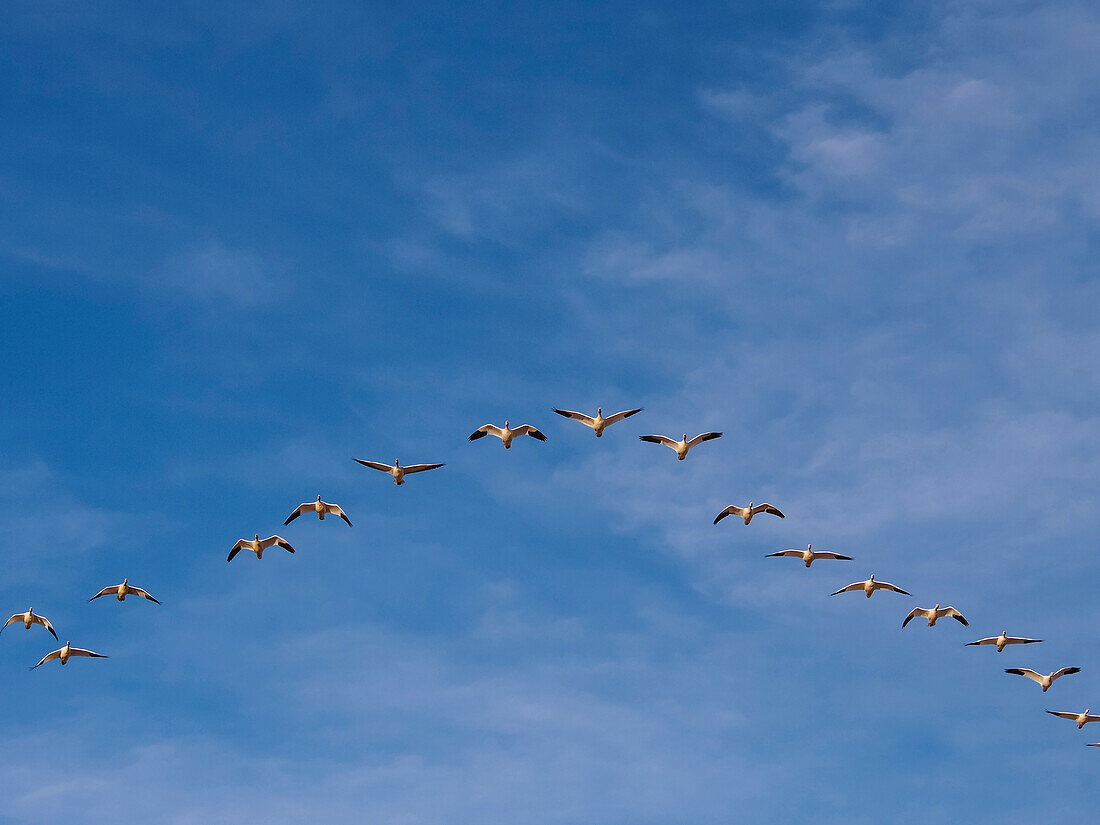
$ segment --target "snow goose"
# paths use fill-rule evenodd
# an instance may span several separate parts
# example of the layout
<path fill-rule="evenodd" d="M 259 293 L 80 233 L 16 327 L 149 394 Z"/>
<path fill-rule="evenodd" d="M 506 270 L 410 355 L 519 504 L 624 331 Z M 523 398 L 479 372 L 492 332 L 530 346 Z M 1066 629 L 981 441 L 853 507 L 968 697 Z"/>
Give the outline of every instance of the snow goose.
<path fill-rule="evenodd" d="M 680 441 L 676 441 L 666 436 L 660 435 L 647 435 L 639 436 L 641 441 L 663 445 L 673 449 L 681 461 L 685 459 L 689 451 L 694 447 L 706 441 L 716 439 L 722 436 L 722 432 L 708 432 L 697 435 L 689 441 L 685 433 Z"/>
<path fill-rule="evenodd" d="M 1074 674 L 1080 672 L 1080 667 L 1063 667 L 1057 671 L 1044 675 L 1027 668 L 1010 668 L 1005 670 L 1006 673 L 1023 676 L 1034 681 L 1042 687 L 1043 692 L 1046 692 L 1055 680 L 1065 675 Z"/>
<path fill-rule="evenodd" d="M 606 427 L 623 420 L 642 411 L 642 408 L 621 411 L 605 418 L 602 414 L 602 408 L 598 407 L 596 416 L 592 417 L 579 412 L 559 409 L 553 409 L 554 412 L 567 418 L 577 421 L 594 430 L 596 437 L 601 437 Z"/>
<path fill-rule="evenodd" d="M 1075 721 L 1078 729 L 1082 729 L 1086 723 L 1100 721 L 1100 715 L 1089 715 L 1089 709 L 1085 709 L 1082 713 L 1064 712 L 1046 711 L 1047 713 L 1058 717 Z"/>
<path fill-rule="evenodd" d="M 295 553 L 293 547 L 284 539 L 277 535 L 273 535 L 267 538 L 261 540 L 257 532 L 253 540 L 241 539 L 233 546 L 227 558 L 227 562 L 232 560 L 240 550 L 245 549 L 252 551 L 255 555 L 257 559 L 261 559 L 265 549 L 274 545 L 282 547 L 290 553 Z"/>
<path fill-rule="evenodd" d="M 782 519 L 785 518 L 784 514 L 776 507 L 768 503 L 763 503 L 755 506 L 751 501 L 747 507 L 740 507 L 733 505 L 729 505 L 716 516 L 713 523 L 716 524 L 729 515 L 735 515 L 743 519 L 745 525 L 749 525 L 754 516 L 763 513 L 774 515 Z"/>
<path fill-rule="evenodd" d="M 490 424 L 486 424 L 476 430 L 468 437 L 468 441 L 474 441 L 489 435 L 496 436 L 502 440 L 505 449 L 510 449 L 513 439 L 518 436 L 527 435 L 540 441 L 547 441 L 547 437 L 535 427 L 525 424 L 515 428 L 511 428 L 507 419 L 503 428 Z"/>
<path fill-rule="evenodd" d="M 887 590 L 899 593 L 907 596 L 912 594 L 890 583 L 876 580 L 873 573 L 867 580 L 855 582 L 833 593 L 833 596 L 846 592 L 859 590 L 863 590 L 869 599 L 876 590 Z"/>
<path fill-rule="evenodd" d="M 791 549 L 769 554 L 765 557 L 794 557 L 802 559 L 808 569 L 814 561 L 819 559 L 836 560 L 852 560 L 852 558 L 838 553 L 826 551 L 812 551 L 812 544 L 808 544 L 806 550 Z"/>
<path fill-rule="evenodd" d="M 89 602 L 103 596 L 112 595 L 116 597 L 118 601 L 123 602 L 128 595 L 135 595 L 159 604 L 161 603 L 143 589 L 128 585 L 128 579 L 124 579 L 121 584 L 106 587 L 88 600 Z"/>
<path fill-rule="evenodd" d="M 903 628 L 914 618 L 919 617 L 927 619 L 928 627 L 934 627 L 939 618 L 949 617 L 954 618 L 964 626 L 968 626 L 968 623 L 964 616 L 955 608 L 951 606 L 942 608 L 937 604 L 931 608 L 914 608 L 908 615 L 903 622 Z"/>
<path fill-rule="evenodd" d="M 47 662 L 56 659 L 60 659 L 62 665 L 66 664 L 70 657 L 79 657 L 108 658 L 104 655 L 89 650 L 72 647 L 70 642 L 67 641 L 65 646 L 49 653 L 45 656 L 35 665 L 30 669 L 34 669 Z"/>
<path fill-rule="evenodd" d="M 400 485 L 405 483 L 404 475 L 431 470 L 445 466 L 445 463 L 419 464 L 401 466 L 396 459 L 392 466 L 379 462 L 358 459 L 354 459 L 358 464 L 390 474 L 393 478 L 393 484 Z"/>
<path fill-rule="evenodd" d="M 988 637 L 967 644 L 964 646 L 995 645 L 997 652 L 1001 652 L 1007 645 L 1039 643 L 1044 640 L 1021 637 L 1011 637 L 1007 635 L 1007 631 L 1003 631 L 1001 635 L 993 637 Z"/>
<path fill-rule="evenodd" d="M 57 635 L 50 621 L 45 617 L 38 614 L 34 613 L 33 608 L 29 608 L 25 613 L 15 614 L 0 628 L 0 632 L 9 625 L 15 623 L 22 623 L 27 630 L 34 624 L 39 624 L 54 636 L 55 640 L 58 639 Z"/>
<path fill-rule="evenodd" d="M 284 522 L 284 527 L 303 514 L 311 511 L 317 514 L 319 520 L 324 520 L 326 514 L 336 515 L 346 522 L 349 527 L 353 526 L 343 510 L 336 504 L 323 502 L 319 494 L 315 502 L 306 502 L 299 505 Z"/>

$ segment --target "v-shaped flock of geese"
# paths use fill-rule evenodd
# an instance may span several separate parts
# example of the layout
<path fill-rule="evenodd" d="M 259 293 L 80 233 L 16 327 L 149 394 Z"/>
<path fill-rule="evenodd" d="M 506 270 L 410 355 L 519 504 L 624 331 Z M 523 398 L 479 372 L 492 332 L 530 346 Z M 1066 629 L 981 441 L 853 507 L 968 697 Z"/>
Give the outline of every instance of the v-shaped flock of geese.
<path fill-rule="evenodd" d="M 467 437 L 472 442 L 490 435 L 500 439 L 505 449 L 510 449 L 515 439 L 525 435 L 544 443 L 548 437 L 533 425 L 525 424 L 512 428 L 506 419 L 503 428 L 487 422 Z M 591 428 L 597 438 L 602 437 L 606 428 L 640 412 L 642 408 L 626 410 L 605 417 L 599 407 L 595 416 L 568 410 L 554 409 L 555 413 Z M 692 449 L 705 442 L 723 437 L 721 432 L 704 432 L 690 439 L 685 432 L 679 440 L 663 435 L 640 435 L 640 441 L 670 447 L 682 462 Z M 242 550 L 251 551 L 259 561 L 266 549 L 276 545 L 293 555 L 296 551 L 285 538 L 275 534 L 262 539 L 256 532 L 252 539 L 241 538 L 234 544 L 227 557 L 230 562 Z M 356 458 L 357 463 L 390 475 L 395 485 L 404 485 L 407 475 L 442 468 L 444 463 L 402 465 L 395 459 L 393 465 Z M 782 519 L 786 516 L 773 504 L 749 502 L 747 506 L 728 505 L 714 518 L 715 525 L 728 516 L 737 516 L 747 527 L 757 515 L 772 515 Z M 314 513 L 322 522 L 328 514 L 340 518 L 351 528 L 352 523 L 340 505 L 324 501 L 319 494 L 315 501 L 304 502 L 294 509 L 284 522 L 284 527 L 302 515 Z M 934 627 L 939 619 L 951 618 L 968 627 L 968 620 L 953 606 L 942 607 L 938 603 L 929 608 L 914 607 L 901 623 L 903 628 L 916 618 L 926 619 L 928 627 Z M 853 582 L 835 591 L 832 595 L 861 591 L 869 600 L 878 590 L 889 591 L 908 596 L 912 595 L 895 584 L 879 580 L 872 574 L 865 580 Z M 789 557 L 801 559 L 807 569 L 817 560 L 851 561 L 852 557 L 829 551 L 814 550 L 810 543 L 805 550 L 791 549 L 770 553 L 766 557 Z M 1080 672 L 1080 667 L 1063 667 L 1046 675 L 1025 667 L 1006 668 L 1005 673 L 1023 676 L 1035 682 L 1046 692 L 1058 678 Z M 120 584 L 105 587 L 87 601 L 93 601 L 103 596 L 113 596 L 121 603 L 130 595 L 160 604 L 149 592 L 124 580 Z M 103 654 L 73 646 L 67 641 L 63 646 L 46 654 L 31 670 L 55 659 L 65 666 L 71 657 L 108 658 Z M 26 612 L 13 614 L 0 629 L 0 633 L 11 624 L 22 624 L 27 630 L 37 623 L 59 641 L 53 623 L 29 607 Z M 1035 644 L 1043 640 L 1009 635 L 1003 630 L 999 635 L 968 642 L 967 646 L 993 645 L 1001 653 L 1007 646 Z M 1082 712 L 1047 710 L 1049 714 L 1075 722 L 1079 731 L 1088 722 L 1100 721 L 1100 715 L 1093 715 L 1086 709 Z M 1100 747 L 1100 742 L 1088 746 Z"/>

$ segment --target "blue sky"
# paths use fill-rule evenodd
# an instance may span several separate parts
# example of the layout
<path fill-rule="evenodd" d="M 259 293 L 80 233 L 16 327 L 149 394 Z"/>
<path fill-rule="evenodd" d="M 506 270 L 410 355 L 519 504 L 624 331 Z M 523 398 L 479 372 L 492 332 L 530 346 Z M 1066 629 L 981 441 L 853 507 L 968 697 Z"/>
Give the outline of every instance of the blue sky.
<path fill-rule="evenodd" d="M 356 4 L 283 2 L 261 11 L 198 4 L 10 2 L 0 24 L 0 426 L 0 607 L 46 613 L 62 636 L 112 658 L 25 670 L 52 647 L 40 628 L 1 635 L 0 823 L 114 823 L 122 806 L 152 823 L 626 823 L 1022 821 L 1055 813 L 1088 817 L 1099 789 L 1094 735 L 1041 712 L 1100 706 L 1097 582 L 1100 342 L 1097 220 L 1100 216 L 1100 12 L 1089 3 L 714 4 Z M 551 408 L 595 409 L 646 408 L 598 440 Z M 477 425 L 506 419 L 542 427 L 548 443 L 465 442 Z M 726 432 L 681 463 L 637 433 Z M 352 457 L 449 464 L 399 488 Z M 299 552 L 224 560 L 236 538 L 278 530 Z M 899 627 L 910 606 L 955 603 L 973 626 Z M 774 501 L 789 518 L 710 525 L 725 504 Z M 763 554 L 809 543 L 856 557 L 811 569 Z M 835 588 L 874 572 L 915 596 L 827 597 Z M 316 494 L 344 506 L 355 525 L 284 517 Z M 165 603 L 84 601 L 125 575 Z M 1084 668 L 1044 694 L 1003 667 Z M 962 643 L 1003 630 L 1048 640 L 1001 654 Z"/>

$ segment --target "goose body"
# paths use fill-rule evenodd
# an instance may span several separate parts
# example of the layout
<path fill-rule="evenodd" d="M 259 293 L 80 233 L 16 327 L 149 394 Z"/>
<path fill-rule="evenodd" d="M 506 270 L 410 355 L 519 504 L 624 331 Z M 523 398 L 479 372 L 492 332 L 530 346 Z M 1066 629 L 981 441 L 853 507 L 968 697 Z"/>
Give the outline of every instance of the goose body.
<path fill-rule="evenodd" d="M 765 557 L 789 557 L 800 558 L 804 563 L 806 568 L 810 568 L 813 562 L 818 559 L 839 560 L 852 560 L 851 557 L 828 551 L 812 551 L 812 544 L 808 544 L 806 550 L 791 549 L 769 554 Z"/>
<path fill-rule="evenodd" d="M 474 441 L 489 435 L 496 436 L 502 440 L 505 449 L 510 449 L 515 436 L 529 435 L 537 440 L 546 441 L 547 437 L 535 427 L 525 424 L 515 428 L 511 428 L 507 419 L 503 428 L 490 424 L 486 424 L 476 430 L 468 437 L 468 441 Z"/>
<path fill-rule="evenodd" d="M 284 527 L 304 513 L 313 512 L 318 516 L 319 520 L 324 520 L 326 514 L 331 514 L 336 515 L 347 523 L 349 527 L 352 526 L 350 521 L 343 510 L 336 504 L 323 502 L 319 494 L 315 502 L 305 502 L 298 506 L 284 522 Z"/>
<path fill-rule="evenodd" d="M 1006 673 L 1023 676 L 1035 682 L 1041 686 L 1043 692 L 1046 692 L 1051 686 L 1055 680 L 1065 675 L 1075 674 L 1081 671 L 1079 667 L 1063 667 L 1057 671 L 1044 675 L 1028 668 L 1010 668 L 1005 670 Z"/>
<path fill-rule="evenodd" d="M 623 420 L 642 411 L 642 408 L 622 411 L 605 418 L 602 413 L 602 408 L 597 408 L 597 413 L 595 417 L 589 416 L 578 412 L 554 408 L 554 412 L 567 418 L 577 421 L 594 430 L 596 437 L 601 437 L 606 427 Z"/>
<path fill-rule="evenodd" d="M 932 608 L 914 608 L 908 615 L 903 622 L 903 628 L 914 618 L 919 617 L 927 619 L 928 627 L 934 627 L 939 618 L 949 617 L 954 618 L 964 626 L 968 626 L 968 623 L 964 616 L 955 608 L 951 606 L 941 608 L 938 603 Z"/>
<path fill-rule="evenodd" d="M 679 460 L 683 461 L 692 448 L 706 441 L 716 439 L 722 436 L 722 432 L 707 432 L 698 435 L 689 440 L 684 432 L 681 439 L 677 441 L 663 435 L 648 435 L 638 436 L 641 441 L 658 444 L 669 447 L 675 451 Z"/>
<path fill-rule="evenodd" d="M 279 546 L 291 553 L 295 552 L 292 546 L 284 539 L 276 534 L 261 540 L 257 532 L 252 540 L 240 539 L 232 548 L 227 558 L 227 562 L 232 560 L 241 550 L 249 550 L 254 553 L 257 559 L 261 559 L 264 550 L 272 546 Z"/>
<path fill-rule="evenodd" d="M 57 635 L 50 621 L 45 617 L 38 614 L 34 613 L 33 608 L 29 608 L 25 613 L 15 614 L 10 617 L 0 629 L 1 633 L 9 624 L 22 623 L 27 630 L 34 624 L 40 624 L 57 639 Z"/>
<path fill-rule="evenodd" d="M 867 580 L 852 583 L 831 594 L 834 596 L 846 592 L 862 590 L 865 594 L 868 599 L 878 590 L 888 590 L 904 595 L 911 595 L 910 593 L 890 583 L 876 580 L 873 573 Z"/>
<path fill-rule="evenodd" d="M 139 596 L 160 605 L 160 602 L 143 589 L 128 584 L 128 579 L 124 579 L 120 584 L 106 587 L 88 600 L 91 601 L 103 596 L 112 595 L 116 597 L 118 601 L 123 602 L 128 595 Z"/>
<path fill-rule="evenodd" d="M 1100 715 L 1090 715 L 1089 709 L 1085 709 L 1082 713 L 1064 712 L 1047 711 L 1047 713 L 1062 718 L 1071 720 L 1076 723 L 1078 730 L 1082 729 L 1087 723 L 1100 721 Z"/>
<path fill-rule="evenodd" d="M 96 653 L 90 650 L 72 647 L 70 642 L 67 641 L 65 646 L 49 653 L 45 656 L 35 665 L 30 669 L 34 669 L 47 662 L 58 658 L 63 666 L 68 663 L 69 658 L 74 656 L 78 657 L 107 658 L 105 655 Z"/>
<path fill-rule="evenodd" d="M 1039 643 L 1043 640 L 1023 637 L 1011 637 L 1007 635 L 1007 631 L 1003 631 L 999 636 L 984 638 L 967 644 L 966 646 L 991 645 L 995 645 L 997 652 L 1002 652 L 1007 645 Z"/>
<path fill-rule="evenodd" d="M 426 464 L 415 464 L 402 467 L 396 459 L 393 465 L 388 465 L 381 462 L 353 459 L 359 464 L 392 475 L 395 486 L 405 484 L 405 475 L 435 469 L 446 465 L 442 463 Z"/>
<path fill-rule="evenodd" d="M 771 514 L 781 518 L 785 518 L 784 514 L 776 507 L 768 503 L 763 503 L 756 506 L 751 501 L 747 507 L 740 507 L 733 505 L 729 505 L 718 514 L 714 520 L 713 524 L 719 524 L 717 523 L 731 514 L 743 519 L 745 526 L 749 525 L 754 516 L 762 513 Z"/>

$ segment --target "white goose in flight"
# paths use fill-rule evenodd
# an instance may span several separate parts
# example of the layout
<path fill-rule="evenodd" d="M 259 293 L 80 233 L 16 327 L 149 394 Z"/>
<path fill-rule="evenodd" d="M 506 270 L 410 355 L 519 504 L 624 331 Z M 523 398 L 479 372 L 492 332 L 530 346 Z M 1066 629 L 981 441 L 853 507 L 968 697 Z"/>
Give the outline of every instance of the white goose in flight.
<path fill-rule="evenodd" d="M 67 641 L 65 646 L 49 653 L 45 656 L 35 665 L 30 669 L 34 669 L 47 662 L 56 659 L 60 659 L 62 665 L 66 665 L 70 657 L 80 657 L 107 658 L 105 655 L 96 653 L 90 650 L 72 647 L 70 642 Z"/>
<path fill-rule="evenodd" d="M 468 437 L 468 441 L 475 441 L 487 435 L 492 435 L 501 439 L 506 450 L 510 449 L 513 439 L 518 436 L 527 435 L 540 441 L 547 441 L 547 437 L 535 427 L 525 424 L 515 428 L 510 428 L 507 419 L 503 428 L 490 424 L 486 424 L 476 430 Z"/>
<path fill-rule="evenodd" d="M 393 466 L 378 462 L 358 459 L 354 459 L 358 464 L 390 474 L 393 478 L 393 484 L 400 485 L 405 483 L 404 475 L 431 470 L 445 466 L 445 463 L 418 464 L 401 466 L 396 458 Z"/>
<path fill-rule="evenodd" d="M 29 629 L 34 624 L 39 624 L 52 634 L 56 640 L 58 637 L 50 621 L 45 617 L 38 614 L 34 613 L 33 608 L 29 608 L 25 613 L 15 614 L 0 628 L 0 632 L 9 625 L 17 622 L 24 624 L 25 629 Z"/>
<path fill-rule="evenodd" d="M 641 441 L 664 445 L 674 450 L 681 461 L 685 459 L 689 451 L 694 447 L 706 441 L 716 439 L 722 436 L 722 432 L 707 432 L 697 435 L 689 441 L 685 433 L 680 441 L 676 441 L 664 435 L 647 435 L 639 436 Z"/>
<path fill-rule="evenodd" d="M 890 583 L 876 580 L 873 573 L 867 580 L 852 583 L 831 594 L 834 596 L 846 592 L 859 590 L 863 590 L 867 598 L 871 598 L 872 594 L 878 590 L 887 590 L 899 593 L 907 596 L 912 594 Z"/>
<path fill-rule="evenodd" d="M 323 502 L 319 494 L 315 502 L 306 502 L 299 505 L 284 522 L 284 526 L 288 525 L 292 521 L 307 512 L 314 512 L 320 520 L 324 520 L 326 514 L 336 515 L 347 523 L 349 527 L 353 526 L 343 510 L 336 504 Z"/>
<path fill-rule="evenodd" d="M 623 420 L 642 411 L 642 408 L 633 409 L 619 412 L 605 418 L 602 414 L 602 408 L 597 407 L 597 416 L 592 417 L 579 412 L 559 409 L 553 409 L 554 412 L 567 418 L 577 421 L 594 430 L 596 437 L 601 437 L 606 427 Z"/>
<path fill-rule="evenodd" d="M 257 532 L 253 540 L 241 539 L 233 546 L 227 558 L 227 562 L 232 560 L 242 548 L 252 551 L 255 555 L 257 559 L 261 559 L 265 549 L 274 545 L 282 547 L 290 553 L 295 553 L 293 547 L 284 539 L 277 535 L 273 535 L 267 538 L 261 540 Z"/>
<path fill-rule="evenodd" d="M 769 554 L 765 557 L 794 557 L 802 559 L 806 567 L 810 569 L 812 562 L 819 559 L 836 560 L 852 560 L 852 558 L 838 553 L 826 551 L 812 551 L 812 544 L 808 544 L 806 550 L 791 549 Z"/>
<path fill-rule="evenodd" d="M 755 506 L 751 501 L 747 507 L 740 507 L 733 505 L 729 505 L 716 516 L 713 523 L 716 524 L 729 515 L 735 515 L 743 519 L 745 525 L 749 525 L 753 517 L 761 513 L 772 514 L 782 519 L 785 518 L 784 514 L 776 507 L 768 503 L 763 503 Z"/>
<path fill-rule="evenodd" d="M 1063 667 L 1057 671 L 1044 675 L 1027 668 L 1014 668 L 1006 669 L 1005 672 L 1010 674 L 1023 676 L 1034 681 L 1042 687 L 1043 692 L 1046 692 L 1055 680 L 1065 675 L 1074 674 L 1080 672 L 1080 667 Z"/>
<path fill-rule="evenodd" d="M 934 627 L 939 618 L 949 617 L 955 619 L 963 625 L 968 627 L 968 623 L 965 618 L 957 609 L 952 606 L 942 608 L 937 604 L 931 608 L 914 608 L 908 615 L 903 622 L 903 628 L 914 618 L 919 617 L 927 619 L 928 627 Z"/>
<path fill-rule="evenodd" d="M 1039 643 L 1044 640 L 1021 637 L 1011 637 L 1007 635 L 1007 631 L 1003 631 L 1001 635 L 993 637 L 988 637 L 967 644 L 964 646 L 995 645 L 997 652 L 1001 652 L 1007 645 Z"/>
<path fill-rule="evenodd" d="M 143 589 L 128 585 L 128 579 L 124 579 L 120 584 L 106 587 L 88 600 L 89 602 L 102 596 L 113 595 L 121 602 L 129 595 L 136 595 L 160 605 L 160 602 Z"/>
<path fill-rule="evenodd" d="M 1085 709 L 1082 713 L 1064 712 L 1046 711 L 1047 713 L 1058 717 L 1075 721 L 1078 730 L 1082 729 L 1086 723 L 1100 721 L 1100 715 L 1089 715 L 1089 709 Z"/>

